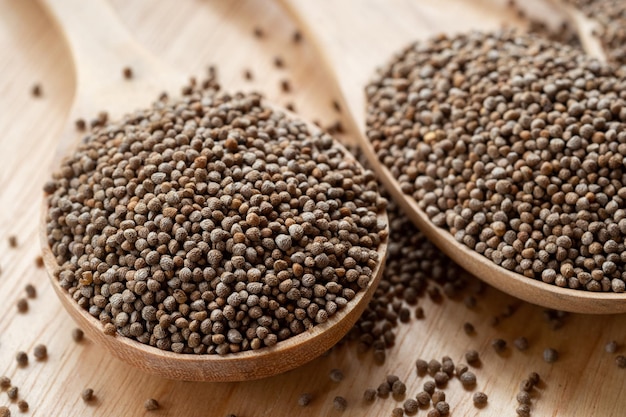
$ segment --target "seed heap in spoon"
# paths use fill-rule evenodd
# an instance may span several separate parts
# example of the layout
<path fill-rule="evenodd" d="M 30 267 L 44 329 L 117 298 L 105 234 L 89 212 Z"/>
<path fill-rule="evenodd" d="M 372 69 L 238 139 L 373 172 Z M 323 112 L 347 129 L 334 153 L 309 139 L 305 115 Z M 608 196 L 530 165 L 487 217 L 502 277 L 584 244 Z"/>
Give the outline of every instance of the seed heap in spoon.
<path fill-rule="evenodd" d="M 468 33 L 449 38 L 443 36 L 409 45 L 381 70 L 366 91 L 368 101 L 367 134 L 380 160 L 397 180 L 402 191 L 413 198 L 434 224 L 449 231 L 460 242 L 504 268 L 547 283 L 575 289 L 621 292 L 625 291 L 626 235 L 626 122 L 626 84 L 620 70 L 600 63 L 567 46 L 509 30 L 493 33 Z"/>
<path fill-rule="evenodd" d="M 328 135 L 311 129 L 304 122 L 265 105 L 258 95 L 204 93 L 196 91 L 175 102 L 159 101 L 151 108 L 93 130 L 61 166 L 44 189 L 48 192 L 47 236 L 49 244 L 59 266 L 54 275 L 80 306 L 102 322 L 106 333 L 116 333 L 174 353 L 223 354 L 270 346 L 328 320 L 369 283 L 378 260 L 377 248 L 388 232 L 377 216 L 385 207 L 372 172 L 365 170 Z"/>

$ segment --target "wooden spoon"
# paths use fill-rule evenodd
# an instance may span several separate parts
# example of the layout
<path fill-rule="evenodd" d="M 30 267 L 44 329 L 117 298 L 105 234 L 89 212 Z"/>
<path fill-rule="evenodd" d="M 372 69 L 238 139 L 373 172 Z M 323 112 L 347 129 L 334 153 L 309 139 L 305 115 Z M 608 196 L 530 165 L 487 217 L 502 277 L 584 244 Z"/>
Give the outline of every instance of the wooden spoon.
<path fill-rule="evenodd" d="M 301 26 L 310 41 L 317 43 L 320 61 L 336 79 L 337 89 L 343 93 L 343 106 L 346 110 L 349 127 L 370 163 L 389 192 L 420 230 L 437 246 L 453 260 L 481 280 L 507 293 L 532 303 L 550 308 L 574 312 L 603 314 L 626 312 L 626 294 L 604 293 L 567 289 L 528 278 L 500 267 L 457 241 L 448 231 L 435 226 L 412 198 L 401 191 L 399 184 L 384 165 L 379 162 L 372 145 L 365 135 L 365 86 L 377 68 L 388 62 L 394 53 L 415 40 L 425 39 L 440 33 L 454 34 L 474 29 L 493 30 L 505 25 L 524 27 L 524 23 L 514 11 L 506 6 L 506 0 L 471 0 L 377 0 L 313 2 L 306 0 L 283 0 L 283 4 Z M 535 0 L 524 1 L 525 8 L 545 16 L 559 16 L 551 4 Z M 579 27 L 581 21 L 576 21 L 574 27 Z"/>
<path fill-rule="evenodd" d="M 137 44 L 118 20 L 108 4 L 100 0 L 41 0 L 59 24 L 68 41 L 75 63 L 77 79 L 75 101 L 61 139 L 54 166 L 58 166 L 62 158 L 73 148 L 78 138 L 74 125 L 75 118 L 93 115 L 105 108 L 114 118 L 137 108 L 145 108 L 164 90 L 182 87 L 184 77 L 160 63 Z M 44 261 L 54 289 L 62 304 L 90 339 L 130 365 L 166 378 L 199 381 L 240 381 L 267 377 L 292 369 L 317 357 L 335 344 L 350 330 L 369 302 L 381 278 L 386 254 L 387 242 L 382 243 L 378 249 L 379 261 L 368 287 L 359 293 L 341 310 L 324 323 L 315 326 L 310 330 L 280 342 L 273 347 L 224 355 L 210 354 L 203 355 L 179 354 L 159 349 L 122 336 L 108 336 L 103 333 L 101 323 L 78 305 L 61 286 L 53 274 L 59 267 L 49 247 L 46 230 L 47 201 L 44 197 L 41 216 L 40 235 Z M 135 74 L 132 81 L 124 80 L 121 69 L 130 66 Z M 348 161 L 357 164 L 356 160 L 345 148 L 341 147 Z M 387 213 L 380 213 L 378 219 L 387 225 Z M 319 132 L 318 128 L 309 123 L 312 132 Z"/>

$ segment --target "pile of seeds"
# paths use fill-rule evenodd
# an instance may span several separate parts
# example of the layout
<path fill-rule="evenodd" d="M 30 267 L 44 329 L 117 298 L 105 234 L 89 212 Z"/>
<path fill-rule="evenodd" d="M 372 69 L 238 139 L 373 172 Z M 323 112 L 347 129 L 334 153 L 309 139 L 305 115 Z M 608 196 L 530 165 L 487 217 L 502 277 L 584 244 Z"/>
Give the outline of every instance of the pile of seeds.
<path fill-rule="evenodd" d="M 531 36 L 508 31 L 492 33 L 471 33 L 449 38 L 444 36 L 410 45 L 394 58 L 367 88 L 368 108 L 368 135 L 380 160 L 397 180 L 403 192 L 413 197 L 435 225 L 447 229 L 460 242 L 504 268 L 547 283 L 575 289 L 623 292 L 625 288 L 626 236 L 626 171 L 623 166 L 626 153 L 626 82 L 614 68 L 582 55 L 579 50 Z"/>
<path fill-rule="evenodd" d="M 77 303 L 104 324 L 106 333 L 117 333 L 155 347 L 180 353 L 221 354 L 270 346 L 327 320 L 369 284 L 378 261 L 377 247 L 387 237 L 386 225 L 377 217 L 387 204 L 380 196 L 374 174 L 361 168 L 329 135 L 310 131 L 307 125 L 263 104 L 259 95 L 204 93 L 187 89 L 188 94 L 179 102 L 158 101 L 150 110 L 133 113 L 121 122 L 96 128 L 64 163 L 44 189 L 48 195 L 48 242 L 59 265 L 55 276 Z"/>
<path fill-rule="evenodd" d="M 594 20 L 597 24 L 593 35 L 598 37 L 603 47 L 609 61 L 622 65 L 626 64 L 626 31 L 624 31 L 624 26 L 626 22 L 626 6 L 622 0 L 566 0 L 566 2 L 571 4 L 578 8 L 590 19 Z"/>

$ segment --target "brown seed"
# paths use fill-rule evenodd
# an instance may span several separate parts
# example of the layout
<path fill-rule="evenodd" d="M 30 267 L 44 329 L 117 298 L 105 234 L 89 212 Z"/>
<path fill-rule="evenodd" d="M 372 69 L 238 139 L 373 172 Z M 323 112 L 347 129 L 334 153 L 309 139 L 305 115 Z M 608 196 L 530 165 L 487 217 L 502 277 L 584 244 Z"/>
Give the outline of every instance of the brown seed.
<path fill-rule="evenodd" d="M 112 336 L 116 335 L 117 331 L 117 330 L 114 324 L 110 323 L 106 323 L 103 328 L 103 332 L 105 335 Z"/>
<path fill-rule="evenodd" d="M 530 408 L 529 406 L 525 404 L 522 404 L 518 406 L 516 410 L 517 415 L 521 417 L 529 417 L 530 415 Z"/>
<path fill-rule="evenodd" d="M 17 302 L 16 306 L 19 313 L 25 313 L 28 311 L 29 307 L 28 302 L 26 298 L 20 298 Z"/>
<path fill-rule="evenodd" d="M 475 406 L 479 408 L 482 407 L 487 404 L 488 400 L 488 396 L 484 393 L 479 391 L 473 394 L 473 402 Z"/>
<path fill-rule="evenodd" d="M 534 385 L 537 385 L 540 381 L 540 377 L 538 373 L 536 372 L 530 372 L 528 376 L 528 380 Z"/>
<path fill-rule="evenodd" d="M 499 353 L 503 353 L 506 349 L 507 344 L 505 340 L 498 338 L 492 340 L 491 345 L 495 352 L 501 354 Z"/>
<path fill-rule="evenodd" d="M 533 389 L 534 385 L 532 381 L 528 379 L 524 379 L 520 384 L 520 390 L 523 391 L 529 392 L 530 391 Z"/>
<path fill-rule="evenodd" d="M 290 80 L 284 79 L 280 81 L 281 90 L 285 93 L 289 93 L 291 90 L 291 85 L 289 81 Z"/>
<path fill-rule="evenodd" d="M 25 400 L 22 400 L 18 401 L 18 407 L 21 412 L 27 412 L 29 409 L 29 404 Z"/>
<path fill-rule="evenodd" d="M 419 376 L 423 376 L 428 370 L 428 362 L 422 359 L 417 359 L 415 364 L 417 373 Z"/>
<path fill-rule="evenodd" d="M 42 344 L 37 344 L 34 349 L 34 353 L 33 353 L 36 360 L 41 361 L 46 359 L 48 355 L 47 348 L 46 346 Z"/>
<path fill-rule="evenodd" d="M 465 353 L 465 358 L 468 364 L 474 366 L 480 363 L 480 358 L 479 353 L 475 350 L 470 350 Z"/>
<path fill-rule="evenodd" d="M 25 287 L 25 291 L 27 295 L 28 298 L 36 298 L 37 294 L 36 288 L 31 284 L 27 284 Z"/>
<path fill-rule="evenodd" d="M 399 407 L 397 407 L 393 409 L 391 415 L 393 417 L 402 417 L 404 414 L 404 409 Z"/>
<path fill-rule="evenodd" d="M 364 401 L 368 402 L 372 402 L 375 400 L 377 392 L 375 389 L 369 388 L 365 390 L 363 396 Z"/>
<path fill-rule="evenodd" d="M 410 415 L 416 413 L 418 410 L 419 405 L 417 401 L 414 399 L 409 398 L 405 401 L 403 405 L 405 413 L 410 414 Z"/>
<path fill-rule="evenodd" d="M 78 343 L 82 342 L 84 338 L 84 333 L 81 329 L 77 328 L 74 328 L 72 331 L 72 337 L 75 342 Z"/>
<path fill-rule="evenodd" d="M 332 369 L 330 372 L 329 376 L 332 382 L 340 382 L 344 377 L 343 372 L 339 369 Z"/>
<path fill-rule="evenodd" d="M 8 389 L 11 385 L 11 380 L 10 378 L 6 376 L 2 376 L 1 378 L 0 376 L 0 389 L 4 390 Z"/>
<path fill-rule="evenodd" d="M 464 322 L 463 329 L 464 331 L 467 335 L 471 335 L 475 334 L 475 330 L 473 325 L 471 323 L 467 322 L 465 324 Z"/>
<path fill-rule="evenodd" d="M 458 364 L 455 369 L 455 373 L 457 377 L 459 377 L 464 373 L 468 371 L 468 366 L 464 364 Z"/>
<path fill-rule="evenodd" d="M 612 354 L 618 351 L 619 346 L 615 340 L 614 340 L 607 342 L 607 344 L 605 346 L 605 352 Z"/>
<path fill-rule="evenodd" d="M 274 56 L 274 63 L 275 67 L 279 68 L 283 68 L 284 66 L 284 62 L 282 58 L 280 56 L 276 56 L 275 58 Z"/>
<path fill-rule="evenodd" d="M 626 357 L 623 355 L 619 355 L 615 357 L 615 359 L 616 365 L 620 368 L 626 368 Z"/>
<path fill-rule="evenodd" d="M 431 376 L 435 375 L 435 374 L 441 370 L 442 366 L 440 362 L 434 359 L 433 359 L 428 362 L 428 371 Z"/>
<path fill-rule="evenodd" d="M 558 359 L 558 352 L 554 349 L 550 348 L 546 348 L 543 352 L 543 358 L 545 362 L 549 363 L 553 363 L 557 361 Z"/>
<path fill-rule="evenodd" d="M 405 394 L 406 392 L 406 385 L 402 382 L 398 380 L 392 384 L 392 388 L 391 388 L 393 395 L 397 396 L 401 396 Z"/>
<path fill-rule="evenodd" d="M 389 383 L 385 381 L 379 385 L 377 389 L 377 393 L 379 397 L 387 397 L 391 391 L 391 387 Z"/>
<path fill-rule="evenodd" d="M 133 77 L 133 71 L 131 67 L 124 67 L 122 71 L 123 75 L 125 79 L 132 79 Z"/>
<path fill-rule="evenodd" d="M 44 263 L 43 258 L 42 256 L 37 256 L 35 259 L 35 263 L 37 268 L 42 268 L 44 267 Z"/>
<path fill-rule="evenodd" d="M 255 27 L 253 30 L 253 33 L 256 38 L 263 38 L 264 36 L 265 35 L 263 30 L 259 27 Z"/>
<path fill-rule="evenodd" d="M 302 33 L 298 30 L 296 30 L 293 32 L 292 39 L 294 43 L 299 43 L 301 42 L 303 38 Z"/>
<path fill-rule="evenodd" d="M 434 381 L 426 381 L 423 385 L 423 390 L 432 396 L 435 391 L 436 387 L 436 385 Z"/>
<path fill-rule="evenodd" d="M 435 409 L 438 411 L 441 416 L 447 416 L 449 413 L 449 405 L 447 402 L 443 401 L 440 401 L 442 402 L 438 402 L 435 406 Z"/>
<path fill-rule="evenodd" d="M 476 377 L 474 373 L 470 371 L 467 371 L 462 374 L 459 378 L 464 388 L 469 389 L 473 388 L 476 384 Z"/>
<path fill-rule="evenodd" d="M 244 78 L 247 80 L 252 80 L 254 78 L 252 73 L 251 70 L 247 69 L 245 70 L 244 71 Z"/>
<path fill-rule="evenodd" d="M 434 379 L 437 386 L 438 387 L 442 387 L 446 386 L 449 380 L 449 377 L 447 373 L 440 371 L 434 375 Z"/>
<path fill-rule="evenodd" d="M 346 399 L 344 397 L 340 396 L 336 396 L 333 401 L 333 406 L 335 410 L 342 412 L 346 410 L 348 404 Z"/>
<path fill-rule="evenodd" d="M 431 398 L 432 400 L 432 404 L 435 405 L 440 402 L 445 401 L 446 397 L 445 392 L 441 391 L 436 391 L 432 394 Z"/>
<path fill-rule="evenodd" d="M 159 409 L 160 406 L 159 405 L 158 401 L 152 398 L 148 399 L 144 402 L 144 408 L 148 411 L 153 411 Z"/>
<path fill-rule="evenodd" d="M 94 397 L 94 393 L 93 389 L 89 388 L 87 388 L 82 391 L 81 396 L 84 402 L 88 402 L 92 401 Z"/>
<path fill-rule="evenodd" d="M 527 337 L 519 337 L 514 340 L 514 344 L 517 349 L 521 351 L 523 351 L 527 350 L 529 346 L 528 341 L 526 338 Z"/>
<path fill-rule="evenodd" d="M 309 405 L 313 398 L 312 394 L 308 393 L 303 393 L 299 396 L 298 401 L 298 405 L 302 407 Z M 375 397 L 375 392 L 374 395 Z"/>
<path fill-rule="evenodd" d="M 431 396 L 428 392 L 424 391 L 420 391 L 416 396 L 416 398 L 420 406 L 424 406 L 429 404 L 431 400 Z"/>
<path fill-rule="evenodd" d="M 23 351 L 19 351 L 16 355 L 16 359 L 18 366 L 23 367 L 27 366 L 29 361 L 27 353 Z"/>
<path fill-rule="evenodd" d="M 84 119 L 77 119 L 75 122 L 75 126 L 77 130 L 82 132 L 83 131 L 86 129 L 86 123 Z"/>
<path fill-rule="evenodd" d="M 9 399 L 13 400 L 17 399 L 19 392 L 19 391 L 18 387 L 14 386 L 13 386 L 8 389 L 7 394 Z"/>
<path fill-rule="evenodd" d="M 433 409 L 428 412 L 427 417 L 439 417 L 441 416 L 440 412 L 436 409 Z"/>
<path fill-rule="evenodd" d="M 40 84 L 38 83 L 36 84 L 34 84 L 31 90 L 32 96 L 35 97 L 40 97 L 42 94 L 42 88 Z"/>
<path fill-rule="evenodd" d="M 11 417 L 11 413 L 9 408 L 5 406 L 0 406 L 0 417 Z"/>
<path fill-rule="evenodd" d="M 14 235 L 10 235 L 8 239 L 9 245 L 12 248 L 16 248 L 18 245 L 17 237 Z"/>
<path fill-rule="evenodd" d="M 517 402 L 521 404 L 525 404 L 530 405 L 531 401 L 531 398 L 529 392 L 527 391 L 521 390 L 523 391 L 518 392 L 517 397 L 516 395 Z"/>
<path fill-rule="evenodd" d="M 341 112 L 341 106 L 338 100 L 333 100 L 332 103 L 332 105 L 335 111 L 339 113 Z"/>

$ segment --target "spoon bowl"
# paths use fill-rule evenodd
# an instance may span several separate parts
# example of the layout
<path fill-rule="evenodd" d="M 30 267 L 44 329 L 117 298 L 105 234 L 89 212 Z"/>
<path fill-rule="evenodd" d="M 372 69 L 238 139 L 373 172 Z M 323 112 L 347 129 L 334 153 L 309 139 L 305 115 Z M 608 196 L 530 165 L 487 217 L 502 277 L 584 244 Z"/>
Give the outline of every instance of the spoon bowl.
<path fill-rule="evenodd" d="M 171 92 L 183 85 L 185 77 L 161 63 L 139 46 L 119 22 L 110 6 L 101 0 L 41 0 L 66 36 L 74 59 L 77 82 L 74 103 L 63 132 L 53 164 L 58 166 L 63 157 L 69 154 L 79 139 L 74 123 L 77 118 L 94 115 L 105 108 L 113 119 L 133 110 L 146 107 L 164 91 Z M 267 377 L 287 371 L 305 363 L 324 353 L 345 336 L 365 309 L 382 276 L 388 242 L 383 241 L 377 249 L 379 260 L 367 288 L 359 291 L 349 303 L 326 321 L 300 334 L 279 342 L 275 346 L 223 355 L 211 354 L 180 354 L 159 349 L 120 335 L 110 336 L 104 334 L 100 321 L 78 305 L 54 276 L 59 266 L 48 244 L 46 215 L 48 207 L 45 195 L 41 213 L 40 236 L 44 262 L 54 290 L 64 307 L 90 339 L 126 363 L 143 370 L 166 378 L 193 381 L 241 381 Z M 343 147 L 336 143 L 349 163 L 358 164 L 357 160 Z M 132 82 L 124 79 L 122 71 L 127 65 L 134 73 Z M 388 226 L 386 212 L 378 213 L 378 220 Z M 311 132 L 321 131 L 314 124 L 306 123 Z M 280 108 L 292 118 L 298 117 Z"/>
<path fill-rule="evenodd" d="M 484 0 L 473 2 L 461 0 L 423 0 L 418 2 L 409 0 L 364 0 L 358 3 L 358 10 L 354 10 L 354 3 L 346 0 L 331 2 L 312 2 L 305 0 L 282 0 L 283 7 L 297 20 L 310 41 L 316 44 L 320 61 L 334 77 L 338 90 L 344 95 L 342 102 L 351 133 L 386 189 L 416 226 L 442 251 L 454 261 L 479 279 L 504 292 L 526 301 L 549 308 L 579 313 L 610 314 L 626 312 L 626 293 L 602 293 L 564 288 L 534 280 L 501 267 L 455 240 L 449 231 L 435 226 L 413 198 L 403 193 L 398 182 L 387 168 L 379 160 L 372 144 L 365 135 L 365 86 L 378 67 L 384 64 L 403 47 L 417 40 L 424 40 L 440 33 L 454 34 L 474 29 L 493 30 L 505 25 L 523 28 L 525 24 L 514 11 L 506 7 L 507 2 L 499 0 Z M 548 4 L 532 0 L 523 3 L 526 8 L 534 8 L 536 13 L 546 10 L 542 16 L 563 16 L 573 20 L 573 26 L 579 30 L 585 46 L 589 48 L 592 56 L 601 57 L 601 52 L 591 38 L 589 26 L 579 14 L 572 13 L 571 9 L 548 11 L 545 7 L 561 7 L 561 1 Z"/>

